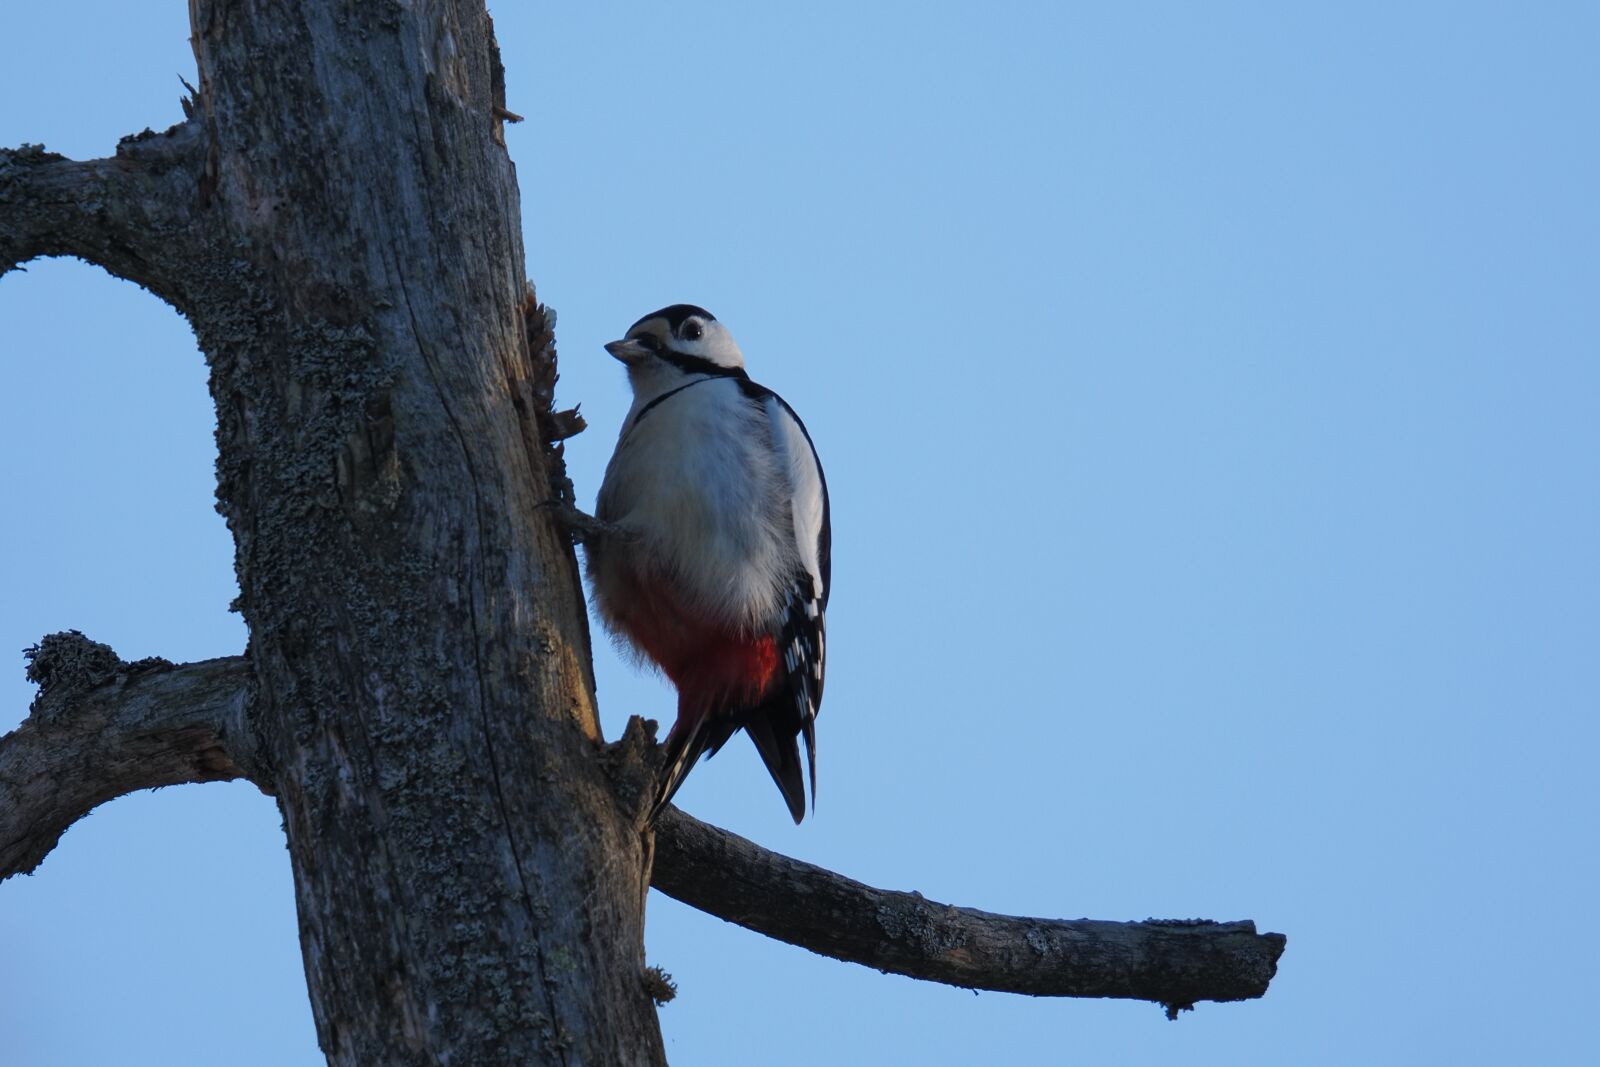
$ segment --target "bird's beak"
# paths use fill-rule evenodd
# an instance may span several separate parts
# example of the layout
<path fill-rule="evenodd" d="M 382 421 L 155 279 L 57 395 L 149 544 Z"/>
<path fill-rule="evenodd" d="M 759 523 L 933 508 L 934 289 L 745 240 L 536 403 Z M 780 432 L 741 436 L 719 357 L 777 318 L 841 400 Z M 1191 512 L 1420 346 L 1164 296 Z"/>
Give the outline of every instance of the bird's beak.
<path fill-rule="evenodd" d="M 618 360 L 627 365 L 634 365 L 651 353 L 650 349 L 636 340 L 627 339 L 610 342 L 604 346 L 607 352 Z"/>

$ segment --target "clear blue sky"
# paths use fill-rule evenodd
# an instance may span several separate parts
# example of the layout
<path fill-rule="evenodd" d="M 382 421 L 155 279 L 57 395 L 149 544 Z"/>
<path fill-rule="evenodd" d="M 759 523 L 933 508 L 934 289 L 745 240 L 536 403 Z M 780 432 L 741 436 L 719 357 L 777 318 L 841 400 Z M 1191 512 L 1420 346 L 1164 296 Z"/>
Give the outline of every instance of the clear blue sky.
<path fill-rule="evenodd" d="M 530 276 L 560 313 L 561 401 L 581 404 L 593 428 L 569 449 L 580 497 L 591 501 L 628 397 L 620 369 L 599 348 L 645 311 L 676 300 L 703 303 L 732 327 L 757 378 L 784 393 L 810 424 L 833 488 L 836 557 L 817 817 L 796 830 L 747 744 L 701 766 L 679 797 L 687 810 L 776 848 L 873 883 L 992 910 L 1056 916 L 1251 918 L 1291 940 L 1265 1000 L 1202 1008 L 1170 1024 L 1153 1005 L 979 995 L 877 974 L 775 943 L 654 897 L 648 951 L 681 985 L 661 1021 L 676 1064 L 1575 1064 L 1600 1062 L 1595 1032 L 1600 578 L 1600 17 L 1588 4 L 1018 4 L 498 5 L 523 197 Z M 0 281 L 0 666 L 0 730 L 26 712 L 20 648 L 73 626 L 133 657 L 203 658 L 242 650 L 227 532 L 211 508 L 213 447 L 204 367 L 185 322 L 150 296 L 78 263 L 52 260 Z M 274 804 L 245 785 L 176 788 L 116 801 L 73 829 L 36 876 L 0 885 L 0 1062 L 17 1067 L 319 1063 L 299 962 L 288 864 Z M 183 3 L 5 5 L 0 140 L 102 156 L 121 134 L 178 121 L 179 74 L 193 75 Z M 597 668 L 608 733 L 633 713 L 670 715 L 670 692 L 602 649 Z"/>

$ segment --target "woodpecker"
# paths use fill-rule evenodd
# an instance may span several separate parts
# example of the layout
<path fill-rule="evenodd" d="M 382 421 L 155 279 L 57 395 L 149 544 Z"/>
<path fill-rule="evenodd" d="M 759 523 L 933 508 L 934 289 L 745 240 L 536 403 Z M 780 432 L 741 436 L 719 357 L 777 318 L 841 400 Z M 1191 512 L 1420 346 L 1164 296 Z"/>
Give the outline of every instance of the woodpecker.
<path fill-rule="evenodd" d="M 812 800 L 816 792 L 814 726 L 823 690 L 831 553 L 829 502 L 824 475 L 810 436 L 794 410 L 775 392 L 750 380 L 741 351 L 725 326 L 701 307 L 679 303 L 644 316 L 605 349 L 625 365 L 634 396 L 599 493 L 596 512 L 603 534 L 586 539 L 586 562 L 600 616 L 620 641 L 661 670 L 678 689 L 678 716 L 665 741 L 666 759 L 650 818 L 670 801 L 699 757 L 715 753 L 740 728 L 749 735 L 798 824 L 806 811 L 798 739 L 804 737 Z"/>

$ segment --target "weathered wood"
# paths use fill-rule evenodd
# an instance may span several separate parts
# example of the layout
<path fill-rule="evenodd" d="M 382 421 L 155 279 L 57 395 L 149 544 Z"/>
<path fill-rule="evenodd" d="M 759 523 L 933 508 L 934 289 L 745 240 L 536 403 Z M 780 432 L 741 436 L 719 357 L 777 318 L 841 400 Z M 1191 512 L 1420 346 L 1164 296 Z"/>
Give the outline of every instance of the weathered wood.
<path fill-rule="evenodd" d="M 0 277 L 25 261 L 41 255 L 73 255 L 103 266 L 115 274 L 141 284 L 181 310 L 186 302 L 186 288 L 206 282 L 196 269 L 204 243 L 199 220 L 189 206 L 205 163 L 200 129 L 186 123 L 158 135 L 149 131 L 123 139 L 112 158 L 82 162 L 67 159 L 36 145 L 0 150 Z"/>
<path fill-rule="evenodd" d="M 658 818 L 654 885 L 671 897 L 747 928 L 827 956 L 925 980 L 971 988 L 1045 996 L 1102 997 L 1147 1000 L 1162 1004 L 1170 1017 L 1202 1000 L 1232 1001 L 1263 996 L 1287 941 L 1281 933 L 1258 934 L 1252 922 L 1056 920 L 1002 915 L 934 902 L 917 893 L 879 890 L 815 866 L 767 851 L 744 839 L 671 809 Z"/>
<path fill-rule="evenodd" d="M 496 44 L 481 2 L 241 4 L 199 1 L 193 18 L 200 82 L 193 119 L 206 130 L 208 170 L 193 203 L 216 234 L 218 285 L 191 309 L 219 412 L 219 502 L 234 534 L 264 740 L 274 765 L 293 864 L 305 959 L 320 1042 L 331 1063 L 651 1064 L 664 1060 L 654 1010 L 642 983 L 642 846 L 633 817 L 615 804 L 601 762 L 585 613 L 569 546 L 538 508 L 552 481 L 526 394 L 534 377 L 521 316 L 525 290 L 517 185 L 502 139 Z"/>
<path fill-rule="evenodd" d="M 75 633 L 50 635 L 29 651 L 29 677 L 41 685 L 30 714 L 17 729 L 0 739 L 0 879 L 34 870 L 68 827 L 101 803 L 136 790 L 175 784 L 263 777 L 247 717 L 252 689 L 243 661 L 238 657 L 188 664 L 179 669 L 163 659 L 124 663 L 107 647 Z"/>

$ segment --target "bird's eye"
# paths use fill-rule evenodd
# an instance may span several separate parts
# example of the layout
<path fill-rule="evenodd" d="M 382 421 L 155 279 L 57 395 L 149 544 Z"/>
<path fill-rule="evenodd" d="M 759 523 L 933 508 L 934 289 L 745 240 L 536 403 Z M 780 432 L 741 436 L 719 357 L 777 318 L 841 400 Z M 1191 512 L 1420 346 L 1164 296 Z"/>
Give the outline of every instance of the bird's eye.
<path fill-rule="evenodd" d="M 696 320 L 689 320 L 682 328 L 681 333 L 685 340 L 696 340 L 701 338 L 703 334 L 703 326 Z"/>

